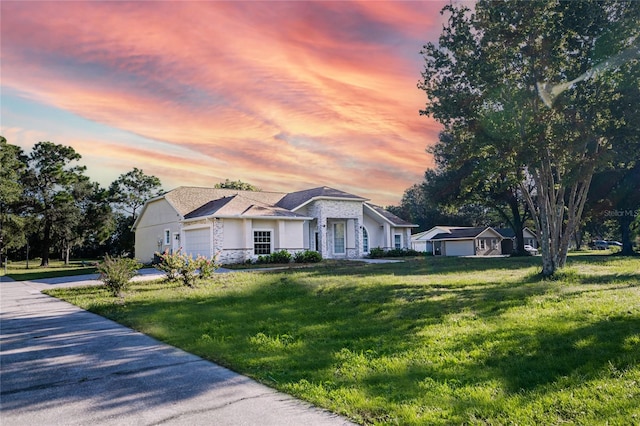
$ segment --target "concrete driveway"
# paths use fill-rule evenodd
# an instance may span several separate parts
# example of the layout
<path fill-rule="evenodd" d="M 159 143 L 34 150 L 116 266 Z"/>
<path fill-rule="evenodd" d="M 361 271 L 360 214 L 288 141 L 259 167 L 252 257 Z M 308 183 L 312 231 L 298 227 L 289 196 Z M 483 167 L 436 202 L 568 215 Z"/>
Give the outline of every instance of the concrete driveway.
<path fill-rule="evenodd" d="M 72 281 L 56 279 L 34 282 L 9 282 L 5 276 L 0 283 L 0 415 L 2 425 L 190 425 L 351 425 L 348 420 L 295 399 L 217 365 L 163 343 L 111 321 L 41 293 L 42 288 L 97 284 L 94 276 L 72 277 Z"/>

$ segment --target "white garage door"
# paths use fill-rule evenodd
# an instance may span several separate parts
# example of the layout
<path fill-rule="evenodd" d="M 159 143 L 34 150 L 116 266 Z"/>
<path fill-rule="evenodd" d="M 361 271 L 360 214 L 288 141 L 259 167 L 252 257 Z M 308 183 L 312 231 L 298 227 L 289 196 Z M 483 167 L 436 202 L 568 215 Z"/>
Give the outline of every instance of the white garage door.
<path fill-rule="evenodd" d="M 474 248 L 473 241 L 446 241 L 446 256 L 461 256 L 474 255 Z"/>
<path fill-rule="evenodd" d="M 183 248 L 183 252 L 196 258 L 199 254 L 208 258 L 211 256 L 211 245 L 210 228 L 200 228 L 202 229 L 186 230 L 185 233 L 185 243 Z"/>

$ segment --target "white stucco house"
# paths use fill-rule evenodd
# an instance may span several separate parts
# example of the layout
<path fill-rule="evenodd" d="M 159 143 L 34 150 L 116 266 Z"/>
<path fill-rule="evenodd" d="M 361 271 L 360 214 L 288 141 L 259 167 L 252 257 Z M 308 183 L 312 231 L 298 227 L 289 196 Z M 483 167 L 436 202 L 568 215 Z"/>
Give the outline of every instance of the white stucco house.
<path fill-rule="evenodd" d="M 500 233 L 490 227 L 460 227 L 436 226 L 427 231 L 412 235 L 412 248 L 417 251 L 430 252 L 437 256 L 473 256 L 502 255 L 501 242 L 503 238 Z"/>
<path fill-rule="evenodd" d="M 323 258 L 336 259 L 362 258 L 374 247 L 386 249 L 411 247 L 411 229 L 417 226 L 401 219 L 364 198 L 327 187 L 320 187 L 291 193 L 242 191 L 238 190 L 194 187 L 180 187 L 146 202 L 133 226 L 135 234 L 135 257 L 142 262 L 151 262 L 157 252 L 175 252 L 180 249 L 185 253 L 193 256 L 202 255 L 209 258 L 216 256 L 221 263 L 239 263 L 282 250 L 294 253 L 306 250 L 319 251 Z"/>

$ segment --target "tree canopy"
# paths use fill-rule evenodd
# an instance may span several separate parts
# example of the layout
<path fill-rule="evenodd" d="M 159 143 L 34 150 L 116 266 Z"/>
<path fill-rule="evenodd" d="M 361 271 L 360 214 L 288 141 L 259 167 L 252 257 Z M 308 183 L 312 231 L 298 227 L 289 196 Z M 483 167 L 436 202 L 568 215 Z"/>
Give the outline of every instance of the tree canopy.
<path fill-rule="evenodd" d="M 109 194 L 111 202 L 117 207 L 127 212 L 134 221 L 137 216 L 138 210 L 147 200 L 161 194 L 162 191 L 160 179 L 152 175 L 146 175 L 141 169 L 136 168 L 126 173 L 120 175 L 109 187 Z"/>
<path fill-rule="evenodd" d="M 3 265 L 3 256 L 7 248 L 18 247 L 25 243 L 23 228 L 24 224 L 24 219 L 20 214 L 20 202 L 22 198 L 23 190 L 21 180 L 26 168 L 26 158 L 19 147 L 9 144 L 3 136 L 0 136 L 0 176 L 0 265 Z"/>
<path fill-rule="evenodd" d="M 260 188 L 248 183 L 244 182 L 240 180 L 234 181 L 227 179 L 226 178 L 224 182 L 220 182 L 214 185 L 214 188 L 225 189 L 232 189 L 248 191 L 260 191 Z"/>
<path fill-rule="evenodd" d="M 640 2 L 602 1 L 560 2 L 543 0 L 524 2 L 506 2 L 482 0 L 476 3 L 474 12 L 463 6 L 446 5 L 442 12 L 450 15 L 438 43 L 429 43 L 422 49 L 425 65 L 418 87 L 427 93 L 428 102 L 420 114 L 430 115 L 443 125 L 440 141 L 434 150 L 436 160 L 450 168 L 459 169 L 466 163 L 472 165 L 474 179 L 495 186 L 498 175 L 507 183 L 517 185 L 531 212 L 541 245 L 544 275 L 550 275 L 565 264 L 570 239 L 579 223 L 593 174 L 606 163 L 621 144 L 638 144 L 638 123 L 629 122 L 629 118 L 636 116 L 640 100 L 637 96 L 640 41 Z"/>

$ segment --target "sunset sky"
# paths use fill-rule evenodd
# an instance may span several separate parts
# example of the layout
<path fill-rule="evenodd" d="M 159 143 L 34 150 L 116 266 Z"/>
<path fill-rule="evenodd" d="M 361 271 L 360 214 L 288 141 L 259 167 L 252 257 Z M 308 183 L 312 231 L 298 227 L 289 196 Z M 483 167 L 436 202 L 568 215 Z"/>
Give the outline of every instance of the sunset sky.
<path fill-rule="evenodd" d="M 416 87 L 422 68 L 421 45 L 438 39 L 444 18 L 438 13 L 447 1 L 376 2 L 370 1 L 307 2 L 111 1 L 61 1 L 43 2 L 2 0 L 1 5 L 1 111 L 0 134 L 28 152 L 38 140 L 72 146 L 80 155 L 90 177 L 105 186 L 135 166 L 160 178 L 166 191 L 181 185 L 210 186 L 227 178 L 251 183 L 264 190 L 289 192 L 324 185 L 363 196 L 381 205 L 397 205 L 405 189 L 420 180 L 432 161 L 424 149 L 437 140 L 438 124 L 418 114 L 427 96 Z"/>

